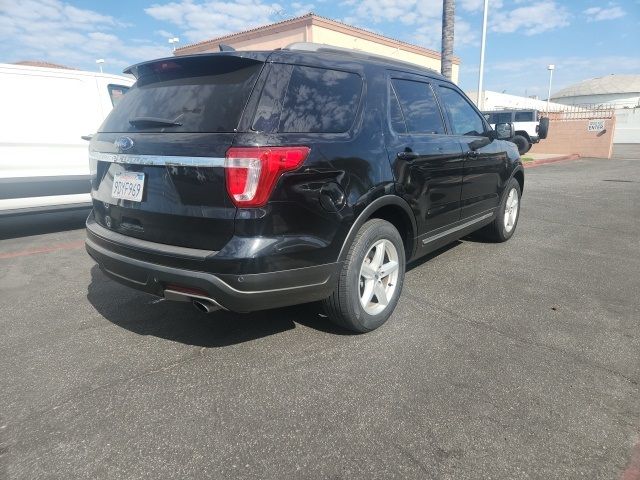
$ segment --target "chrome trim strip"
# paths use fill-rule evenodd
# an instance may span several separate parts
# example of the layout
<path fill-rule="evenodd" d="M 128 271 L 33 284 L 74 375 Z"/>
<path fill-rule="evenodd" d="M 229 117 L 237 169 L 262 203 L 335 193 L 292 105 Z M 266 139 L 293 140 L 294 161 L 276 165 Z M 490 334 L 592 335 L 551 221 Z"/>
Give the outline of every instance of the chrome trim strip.
<path fill-rule="evenodd" d="M 223 167 L 225 160 L 223 157 L 198 157 L 176 156 L 144 155 L 125 154 L 115 153 L 107 153 L 91 151 L 88 156 L 90 160 L 107 162 L 112 163 L 160 166 L 200 167 Z"/>
<path fill-rule="evenodd" d="M 476 223 L 478 223 L 494 215 L 494 211 L 492 211 L 477 218 L 475 218 L 455 227 L 430 237 L 426 238 L 422 240 L 422 244 L 425 245 L 431 243 L 457 231 L 461 230 Z"/>

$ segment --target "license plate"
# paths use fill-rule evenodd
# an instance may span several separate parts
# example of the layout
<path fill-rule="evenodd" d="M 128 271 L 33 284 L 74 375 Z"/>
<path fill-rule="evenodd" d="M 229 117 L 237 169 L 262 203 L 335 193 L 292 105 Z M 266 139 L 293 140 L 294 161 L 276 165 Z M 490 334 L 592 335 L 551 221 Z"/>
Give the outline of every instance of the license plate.
<path fill-rule="evenodd" d="M 141 202 L 144 188 L 145 173 L 127 172 L 115 174 L 112 189 L 112 198 L 123 199 L 137 202 Z"/>

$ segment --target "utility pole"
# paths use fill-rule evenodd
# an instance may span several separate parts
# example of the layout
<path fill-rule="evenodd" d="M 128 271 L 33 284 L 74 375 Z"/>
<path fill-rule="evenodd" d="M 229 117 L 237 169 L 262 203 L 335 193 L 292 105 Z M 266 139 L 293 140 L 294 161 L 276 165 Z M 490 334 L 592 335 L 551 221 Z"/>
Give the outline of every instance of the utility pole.
<path fill-rule="evenodd" d="M 479 74 L 478 87 L 477 100 L 476 105 L 481 111 L 484 107 L 483 81 L 485 52 L 486 42 L 487 23 L 488 13 L 488 0 L 484 0 L 484 9 L 483 20 L 482 33 L 481 48 L 480 59 Z"/>
<path fill-rule="evenodd" d="M 454 40 L 455 5 L 455 0 L 443 0 L 442 31 L 441 54 L 441 71 L 442 75 L 449 79 L 452 79 L 452 63 Z"/>

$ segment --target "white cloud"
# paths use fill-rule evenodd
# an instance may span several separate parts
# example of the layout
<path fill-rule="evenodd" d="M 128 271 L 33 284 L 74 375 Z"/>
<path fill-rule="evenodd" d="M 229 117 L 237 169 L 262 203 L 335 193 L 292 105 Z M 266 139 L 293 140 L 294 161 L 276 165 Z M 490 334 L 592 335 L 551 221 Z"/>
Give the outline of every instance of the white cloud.
<path fill-rule="evenodd" d="M 300 16 L 314 11 L 315 5 L 313 4 L 308 3 L 306 4 L 298 2 L 294 2 L 290 5 L 293 10 L 293 16 Z"/>
<path fill-rule="evenodd" d="M 116 33 L 117 29 L 127 28 L 126 24 L 113 17 L 92 10 L 79 8 L 60 0 L 18 0 L 9 2 L 4 1 L 0 2 L 0 29 L 3 33 L 3 40 L 0 44 L 0 61 L 12 61 L 29 59 L 36 60 L 45 60 L 78 68 L 95 69 L 95 59 L 102 58 L 106 59 L 105 67 L 111 71 L 117 71 L 130 64 L 149 59 L 170 55 L 169 47 L 149 42 L 133 45 L 124 42 Z"/>
<path fill-rule="evenodd" d="M 587 17 L 589 21 L 595 21 L 610 20 L 620 18 L 626 15 L 625 11 L 614 3 L 609 3 L 609 7 L 592 7 L 585 10 L 583 12 Z"/>
<path fill-rule="evenodd" d="M 234 2 L 220 1 L 205 1 L 197 3 L 190 0 L 182 0 L 163 4 L 155 4 L 145 9 L 146 13 L 157 20 L 168 22 L 183 30 L 182 35 L 191 42 L 195 42 L 228 34 L 270 23 L 278 20 L 278 14 L 284 10 L 278 3 L 264 3 L 260 0 L 238 0 Z"/>
<path fill-rule="evenodd" d="M 541 0 L 534 4 L 522 6 L 509 11 L 503 10 L 499 10 L 492 14 L 490 22 L 491 30 L 500 33 L 522 33 L 528 36 L 563 27 L 568 26 L 569 22 L 570 14 L 566 7 L 559 5 L 553 0 Z"/>

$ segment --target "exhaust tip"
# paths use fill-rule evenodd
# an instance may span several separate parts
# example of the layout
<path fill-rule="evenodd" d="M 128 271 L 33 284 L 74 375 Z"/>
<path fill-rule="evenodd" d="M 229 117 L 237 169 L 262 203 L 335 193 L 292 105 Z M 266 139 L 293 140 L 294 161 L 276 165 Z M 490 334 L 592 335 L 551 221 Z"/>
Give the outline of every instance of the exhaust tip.
<path fill-rule="evenodd" d="M 211 313 L 218 310 L 219 308 L 218 306 L 214 304 L 209 302 L 196 299 L 195 298 L 192 302 L 193 306 L 198 310 L 203 313 Z"/>

